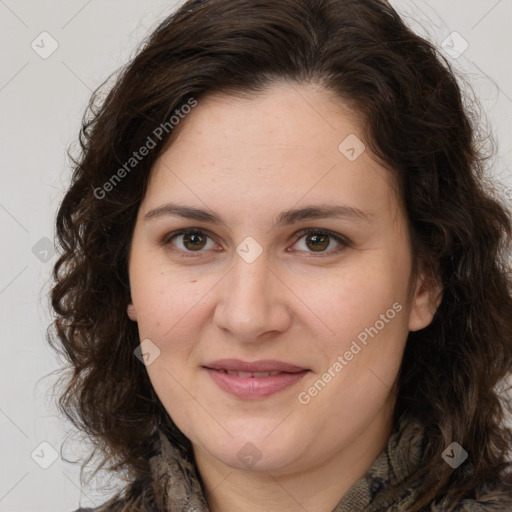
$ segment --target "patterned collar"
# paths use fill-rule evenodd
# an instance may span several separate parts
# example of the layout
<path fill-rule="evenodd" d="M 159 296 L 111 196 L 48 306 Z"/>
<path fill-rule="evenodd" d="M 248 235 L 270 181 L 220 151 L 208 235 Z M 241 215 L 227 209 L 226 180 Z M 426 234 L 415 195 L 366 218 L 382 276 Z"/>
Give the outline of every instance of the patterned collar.
<path fill-rule="evenodd" d="M 386 447 L 370 467 L 365 476 L 353 484 L 332 512 L 369 512 L 385 510 L 395 504 L 399 504 L 397 511 L 407 511 L 414 500 L 417 486 L 407 480 L 420 464 L 423 452 L 424 427 L 402 419 L 396 432 L 391 435 Z M 195 464 L 184 450 L 177 448 L 175 442 L 171 443 L 163 432 L 159 431 L 161 451 L 150 461 L 156 502 L 160 510 L 172 512 L 178 511 L 209 512 Z M 390 486 L 403 483 L 404 491 L 398 495 L 390 492 Z"/>
<path fill-rule="evenodd" d="M 179 430 L 166 427 L 157 431 L 153 455 L 150 459 L 150 471 L 143 479 L 134 481 L 124 498 L 114 497 L 108 502 L 96 509 L 80 509 L 75 512 L 209 512 L 204 490 L 193 458 L 190 443 Z M 332 512 L 409 512 L 416 499 L 421 483 L 418 475 L 427 441 L 424 427 L 403 415 L 389 439 L 387 445 L 362 478 L 354 483 L 337 505 Z M 501 489 L 482 489 L 479 499 L 465 499 L 450 507 L 447 498 L 442 498 L 421 510 L 429 512 L 512 512 L 512 502 L 507 490 Z"/>

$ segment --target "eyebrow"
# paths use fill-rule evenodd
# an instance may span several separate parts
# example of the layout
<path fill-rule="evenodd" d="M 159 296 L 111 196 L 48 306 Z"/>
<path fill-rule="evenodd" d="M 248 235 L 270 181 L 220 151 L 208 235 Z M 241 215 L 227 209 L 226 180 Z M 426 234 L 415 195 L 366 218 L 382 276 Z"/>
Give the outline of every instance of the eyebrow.
<path fill-rule="evenodd" d="M 346 218 L 350 220 L 361 220 L 369 223 L 374 216 L 373 212 L 364 211 L 354 207 L 338 205 L 322 204 L 320 205 L 312 205 L 301 208 L 285 210 L 280 213 L 274 221 L 272 229 L 294 224 L 305 220 L 329 218 Z M 182 205 L 174 203 L 166 203 L 147 212 L 144 216 L 144 220 L 150 220 L 169 216 L 210 223 L 215 224 L 222 224 L 226 225 L 222 217 L 213 212 L 206 210 Z"/>

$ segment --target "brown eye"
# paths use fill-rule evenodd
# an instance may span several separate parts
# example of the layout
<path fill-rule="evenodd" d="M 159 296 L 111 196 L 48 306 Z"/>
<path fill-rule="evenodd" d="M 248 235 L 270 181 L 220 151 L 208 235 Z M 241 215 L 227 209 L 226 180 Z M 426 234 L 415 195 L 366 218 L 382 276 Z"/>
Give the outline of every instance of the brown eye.
<path fill-rule="evenodd" d="M 201 230 L 193 229 L 185 229 L 168 234 L 162 241 L 163 245 L 172 246 L 173 250 L 186 254 L 187 253 L 199 253 L 204 252 L 203 249 L 213 249 L 214 245 L 215 245 L 210 236 Z M 210 242 L 210 246 L 208 246 L 208 242 Z"/>
<path fill-rule="evenodd" d="M 306 236 L 306 245 L 314 251 L 322 251 L 328 248 L 330 242 L 329 239 L 329 235 L 311 233 Z"/>
<path fill-rule="evenodd" d="M 199 233 L 188 233 L 183 236 L 183 245 L 188 249 L 192 251 L 202 249 L 206 244 L 206 237 Z"/>
<path fill-rule="evenodd" d="M 299 238 L 295 245 L 296 246 L 302 243 L 303 247 L 298 249 L 307 253 L 316 253 L 320 256 L 328 256 L 337 253 L 342 250 L 351 245 L 350 242 L 339 235 L 328 231 L 311 228 L 303 230 L 297 234 Z"/>

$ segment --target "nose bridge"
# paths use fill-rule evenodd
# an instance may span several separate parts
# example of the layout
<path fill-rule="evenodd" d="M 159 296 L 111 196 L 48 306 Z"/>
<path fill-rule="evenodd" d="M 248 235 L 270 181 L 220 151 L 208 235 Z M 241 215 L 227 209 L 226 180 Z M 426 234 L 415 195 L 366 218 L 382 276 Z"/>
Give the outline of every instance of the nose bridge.
<path fill-rule="evenodd" d="M 222 294 L 215 312 L 215 321 L 218 327 L 229 330 L 234 337 L 241 341 L 255 341 L 263 332 L 285 330 L 289 322 L 289 318 L 283 294 L 276 285 L 277 278 L 271 268 L 267 255 L 264 251 L 253 261 L 247 260 L 242 256 L 236 255 L 233 266 L 223 283 Z"/>
<path fill-rule="evenodd" d="M 253 261 L 249 262 L 242 257 L 238 256 L 235 260 L 234 266 L 232 270 L 231 281 L 232 292 L 239 300 L 246 301 L 251 301 L 256 306 L 257 301 L 263 304 L 265 298 L 263 293 L 272 273 L 269 268 L 269 263 L 267 254 L 262 254 Z"/>

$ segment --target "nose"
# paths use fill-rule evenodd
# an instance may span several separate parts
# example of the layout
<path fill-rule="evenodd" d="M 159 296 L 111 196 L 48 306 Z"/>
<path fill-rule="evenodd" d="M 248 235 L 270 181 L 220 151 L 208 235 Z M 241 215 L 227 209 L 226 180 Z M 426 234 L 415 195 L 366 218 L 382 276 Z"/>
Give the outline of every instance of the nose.
<path fill-rule="evenodd" d="M 257 342 L 267 338 L 266 334 L 284 332 L 289 328 L 292 317 L 287 299 L 290 293 L 275 271 L 269 267 L 268 259 L 264 251 L 254 262 L 248 263 L 236 254 L 234 265 L 220 284 L 220 297 L 215 309 L 214 324 L 239 342 Z"/>

